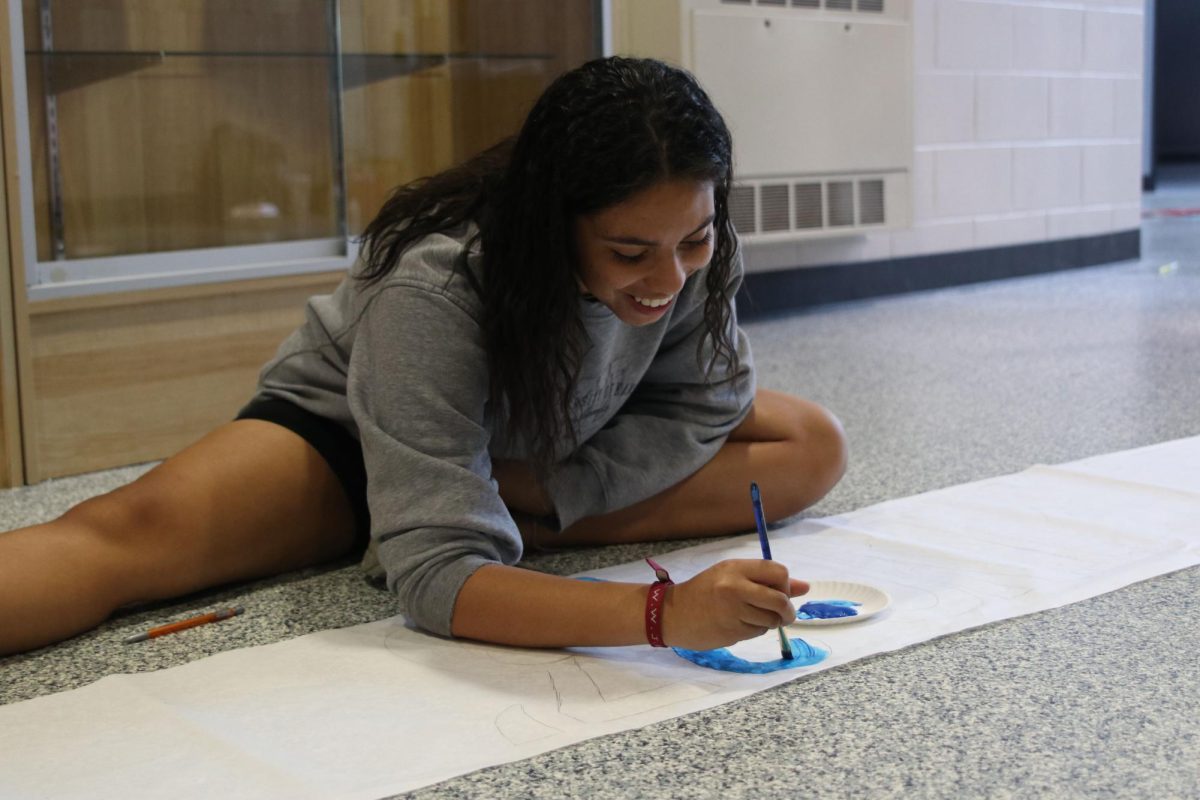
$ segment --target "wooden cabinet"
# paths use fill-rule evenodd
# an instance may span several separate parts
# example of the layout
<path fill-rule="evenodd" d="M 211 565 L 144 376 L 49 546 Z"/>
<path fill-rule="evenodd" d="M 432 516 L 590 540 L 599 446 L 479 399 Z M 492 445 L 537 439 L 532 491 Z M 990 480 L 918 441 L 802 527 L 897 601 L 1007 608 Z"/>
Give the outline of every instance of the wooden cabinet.
<path fill-rule="evenodd" d="M 595 33 L 590 0 L 122 0 L 23 0 L 25 71 L 40 260 L 88 258 L 330 237 L 360 231 L 393 186 L 443 169 L 514 131 L 535 96 L 555 74 L 595 54 Z"/>
<path fill-rule="evenodd" d="M 337 99 L 329 84 L 331 47 L 322 0 L 35 0 L 23 0 L 24 62 L 34 180 L 38 260 L 79 259 L 325 237 L 338 233 L 334 202 L 335 152 L 331 121 Z"/>
<path fill-rule="evenodd" d="M 538 94 L 556 75 L 598 54 L 594 3 L 590 0 L 415 0 L 403 4 L 388 0 L 342 0 L 341 9 L 343 96 L 348 215 L 350 231 L 360 231 L 394 186 L 454 165 L 516 131 Z"/>
<path fill-rule="evenodd" d="M 15 195 L 16 177 L 6 168 L 0 186 L 0 489 L 24 483 L 24 467 L 21 443 L 21 429 L 19 413 L 19 388 L 17 376 L 16 328 L 19 317 L 14 303 L 20 298 L 13 290 L 21 281 L 17 243 L 9 235 L 10 226 L 18 218 L 9 201 L 10 194 Z M 11 152 L 13 145 L 13 120 L 11 104 L 11 73 L 4 58 L 0 56 L 0 153 Z M 5 14 L 0 20 L 0 38 L 8 39 L 8 18 Z"/>
<path fill-rule="evenodd" d="M 34 432 L 29 461 L 31 473 L 38 479 L 160 459 L 179 450 L 215 427 L 231 420 L 253 391 L 258 371 L 286 335 L 302 321 L 304 301 L 311 295 L 331 291 L 341 276 L 331 274 L 282 278 L 38 303 L 31 313 L 29 357 L 33 384 L 25 394 L 32 399 L 26 419 L 27 430 Z"/>
<path fill-rule="evenodd" d="M 18 390 L 16 367 L 14 313 L 11 291 L 11 269 L 10 244 L 7 232 L 7 192 L 4 184 L 0 183 L 0 489 L 23 483 L 23 462 L 21 454 Z M 3 130 L 3 114 L 0 108 L 0 130 Z"/>
<path fill-rule="evenodd" d="M 0 0 L 4 4 L 4 106 L 28 138 L 26 164 L 9 138 L 4 157 L 16 280 L 6 298 L 0 396 L 7 397 L 0 423 L 0 454 L 22 451 L 11 444 L 24 438 L 24 478 L 29 481 L 165 457 L 232 416 L 252 391 L 258 369 L 302 317 L 306 297 L 335 287 L 350 256 L 296 273 L 234 281 L 186 278 L 206 257 L 307 242 L 340 242 L 344 254 L 394 186 L 437 172 L 513 133 L 541 90 L 560 72 L 598 54 L 597 0 Z M 166 264 L 182 253 L 192 261 L 166 282 L 132 292 L 73 277 L 84 265 L 106 276 L 128 264 Z M 13 4 L 20 5 L 23 49 L 5 28 Z M 49 293 L 59 279 L 85 289 Z M 24 106 L 14 103 L 14 80 L 24 88 Z M 15 198 L 28 185 L 25 204 Z"/>

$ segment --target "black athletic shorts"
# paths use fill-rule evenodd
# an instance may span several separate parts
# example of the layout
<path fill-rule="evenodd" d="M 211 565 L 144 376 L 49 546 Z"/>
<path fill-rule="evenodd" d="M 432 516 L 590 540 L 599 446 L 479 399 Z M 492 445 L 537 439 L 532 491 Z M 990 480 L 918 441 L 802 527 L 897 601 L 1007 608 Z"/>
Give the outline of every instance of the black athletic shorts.
<path fill-rule="evenodd" d="M 238 412 L 236 419 L 260 419 L 277 424 L 294 432 L 311 445 L 326 461 L 341 484 L 350 503 L 356 524 L 356 545 L 364 551 L 369 541 L 370 521 L 366 491 L 367 479 L 361 444 L 337 423 L 310 412 L 288 401 L 259 395 Z"/>

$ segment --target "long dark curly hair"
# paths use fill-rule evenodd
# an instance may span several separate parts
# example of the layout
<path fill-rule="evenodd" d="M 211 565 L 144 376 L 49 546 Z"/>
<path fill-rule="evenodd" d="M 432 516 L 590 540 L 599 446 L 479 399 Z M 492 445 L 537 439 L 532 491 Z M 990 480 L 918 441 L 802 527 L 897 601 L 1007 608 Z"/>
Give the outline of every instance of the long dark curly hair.
<path fill-rule="evenodd" d="M 696 356 L 708 375 L 721 357 L 732 370 L 738 368 L 727 289 L 738 242 L 727 211 L 732 178 L 732 145 L 728 127 L 692 74 L 655 60 L 611 57 L 591 61 L 558 77 L 537 100 L 518 134 L 456 167 L 398 188 L 363 232 L 359 280 L 377 282 L 393 270 L 405 250 L 425 236 L 475 222 L 483 261 L 483 330 L 489 368 L 490 403 L 505 410 L 510 434 L 525 442 L 535 468 L 544 475 L 565 443 L 577 444 L 569 413 L 571 394 L 588 341 L 579 312 L 580 273 L 573 233 L 574 218 L 608 208 L 666 179 L 710 181 L 714 189 L 716 246 L 706 274 L 705 335 Z M 708 364 L 703 364 L 704 343 L 710 343 Z"/>

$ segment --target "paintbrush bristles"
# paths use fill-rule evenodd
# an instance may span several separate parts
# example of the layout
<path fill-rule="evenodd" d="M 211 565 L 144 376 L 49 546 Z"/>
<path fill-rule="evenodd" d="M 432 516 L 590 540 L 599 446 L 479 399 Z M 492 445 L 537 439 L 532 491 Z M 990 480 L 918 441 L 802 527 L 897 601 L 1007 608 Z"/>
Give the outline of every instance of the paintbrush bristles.
<path fill-rule="evenodd" d="M 782 658 L 786 660 L 792 660 L 795 656 L 792 646 L 782 626 L 780 626 L 777 630 L 780 639 L 781 653 Z"/>

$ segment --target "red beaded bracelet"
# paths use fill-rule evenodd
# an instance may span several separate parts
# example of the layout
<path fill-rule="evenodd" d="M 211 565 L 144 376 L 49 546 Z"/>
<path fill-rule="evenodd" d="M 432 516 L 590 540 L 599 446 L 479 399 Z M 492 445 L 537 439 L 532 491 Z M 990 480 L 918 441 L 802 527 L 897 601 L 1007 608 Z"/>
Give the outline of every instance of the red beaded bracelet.
<path fill-rule="evenodd" d="M 666 647 L 662 634 L 663 604 L 667 587 L 673 585 L 667 570 L 650 558 L 645 558 L 647 562 L 655 572 L 657 581 L 650 585 L 645 608 L 645 627 L 647 639 L 650 645 L 654 647 Z"/>

